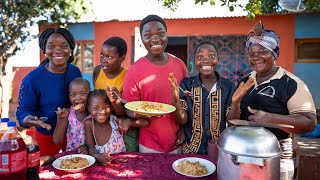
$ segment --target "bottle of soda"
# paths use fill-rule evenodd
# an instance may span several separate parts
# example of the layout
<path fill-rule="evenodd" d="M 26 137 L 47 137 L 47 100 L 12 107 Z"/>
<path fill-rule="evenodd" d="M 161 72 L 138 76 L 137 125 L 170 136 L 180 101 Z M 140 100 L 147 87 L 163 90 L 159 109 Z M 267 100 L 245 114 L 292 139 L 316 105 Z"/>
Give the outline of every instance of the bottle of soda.
<path fill-rule="evenodd" d="M 32 130 L 27 130 L 26 133 L 27 136 L 26 137 L 24 140 L 25 144 L 26 142 L 27 154 L 27 160 L 26 179 L 29 180 L 39 180 L 39 176 L 40 160 L 40 150 L 39 146 L 37 142 L 33 136 L 34 135 L 34 131 Z"/>
<path fill-rule="evenodd" d="M 24 180 L 26 176 L 26 156 L 27 154 L 26 145 L 22 139 L 16 128 L 16 123 L 14 122 L 8 122 L 8 128 L 4 135 L 2 137 L 0 141 L 0 179 L 3 180 L 8 180 L 19 179 Z"/>
<path fill-rule="evenodd" d="M 0 125 L 0 141 L 3 135 L 4 135 L 8 128 L 7 123 L 9 122 L 9 118 L 1 118 Z"/>

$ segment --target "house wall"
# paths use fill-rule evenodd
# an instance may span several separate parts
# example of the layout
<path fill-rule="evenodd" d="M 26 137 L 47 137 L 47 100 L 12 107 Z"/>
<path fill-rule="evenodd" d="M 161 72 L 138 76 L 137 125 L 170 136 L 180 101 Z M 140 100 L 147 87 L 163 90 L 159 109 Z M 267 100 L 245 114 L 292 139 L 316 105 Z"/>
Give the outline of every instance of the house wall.
<path fill-rule="evenodd" d="M 312 95 L 317 109 L 320 109 L 320 95 L 319 91 L 320 87 L 320 81 L 314 78 L 316 77 L 320 77 L 320 62 L 317 63 L 295 63 L 294 66 L 294 73 L 302 80 L 303 80 L 308 87 Z M 315 38 L 320 39 L 320 15 L 314 14 L 305 14 L 303 15 L 298 15 L 295 17 L 295 21 L 294 32 L 295 39 L 302 39 Z"/>
<path fill-rule="evenodd" d="M 199 36 L 208 35 L 222 35 L 239 34 L 246 35 L 251 28 L 258 20 L 262 20 L 265 28 L 271 29 L 277 32 L 281 39 L 281 46 L 280 44 L 281 54 L 277 63 L 277 64 L 293 72 L 294 48 L 294 16 L 293 14 L 286 15 L 277 15 L 259 16 L 253 21 L 248 20 L 244 17 L 218 18 L 205 18 L 183 19 L 165 19 L 168 29 L 168 36 L 178 36 L 201 35 Z M 132 36 L 134 36 L 134 28 L 139 26 L 140 21 L 111 21 L 107 22 L 95 22 L 95 64 L 99 64 L 99 54 L 102 43 L 108 38 L 112 36 L 120 36 L 128 43 L 128 53 L 122 66 L 129 67 L 131 64 L 132 50 L 134 45 L 132 41 Z"/>
<path fill-rule="evenodd" d="M 37 67 L 13 67 L 14 70 L 18 69 L 17 70 L 17 71 L 12 82 L 12 98 L 11 102 L 15 104 L 19 103 L 18 102 L 18 95 L 20 88 L 21 83 L 24 77 L 31 71 Z"/>
<path fill-rule="evenodd" d="M 294 47 L 295 25 L 295 19 L 294 14 L 289 14 L 285 15 L 277 15 L 257 16 L 255 20 L 251 21 L 243 17 L 215 18 L 205 18 L 183 19 L 165 19 L 168 29 L 168 36 L 187 36 L 224 35 L 246 35 L 251 28 L 258 20 L 262 20 L 265 28 L 271 29 L 277 32 L 281 39 L 280 52 L 280 56 L 277 64 L 292 72 L 294 71 Z M 108 38 L 112 36 L 120 36 L 128 43 L 128 52 L 125 60 L 122 65 L 127 68 L 131 65 L 134 52 L 134 44 L 133 39 L 135 27 L 139 27 L 141 21 L 114 21 L 89 23 L 69 24 L 68 28 L 74 36 L 76 40 L 94 40 L 95 47 L 94 51 L 95 61 L 95 66 L 99 64 L 99 56 L 102 43 Z M 92 85 L 92 74 L 83 74 L 84 77 L 89 80 Z M 55 25 L 50 25 L 40 27 L 40 32 L 49 27 L 58 27 Z M 20 87 L 21 79 L 15 83 L 19 84 L 13 87 Z M 40 59 L 44 60 L 44 55 L 40 51 Z M 15 95 L 12 100 L 18 100 Z"/>
<path fill-rule="evenodd" d="M 72 24 L 68 25 L 68 29 L 72 34 L 73 35 L 75 40 L 94 40 L 94 23 L 80 23 L 78 24 Z"/>

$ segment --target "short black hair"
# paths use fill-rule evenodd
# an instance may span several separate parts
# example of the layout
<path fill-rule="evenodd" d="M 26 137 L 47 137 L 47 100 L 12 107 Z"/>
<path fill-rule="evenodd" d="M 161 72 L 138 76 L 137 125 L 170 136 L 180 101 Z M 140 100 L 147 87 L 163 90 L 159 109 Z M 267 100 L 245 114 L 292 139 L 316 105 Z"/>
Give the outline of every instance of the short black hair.
<path fill-rule="evenodd" d="M 164 19 L 157 15 L 152 14 L 147 16 L 143 19 L 142 20 L 140 24 L 140 35 L 142 35 L 142 30 L 144 25 L 149 22 L 152 21 L 157 21 L 161 23 L 162 23 L 165 28 L 166 32 L 167 31 L 167 27 L 165 22 Z"/>
<path fill-rule="evenodd" d="M 70 31 L 64 28 L 47 28 L 46 30 L 42 32 L 39 38 L 39 46 L 43 53 L 45 54 L 46 52 L 46 48 L 47 42 L 49 38 L 52 34 L 57 33 L 63 36 L 67 41 L 70 47 L 71 51 L 71 55 L 68 60 L 68 63 L 70 63 L 74 60 L 73 51 L 75 47 L 75 41 L 73 36 Z M 46 58 L 41 64 L 45 64 L 50 61 Z"/>
<path fill-rule="evenodd" d="M 205 44 L 212 45 L 215 49 L 217 53 L 217 56 L 219 56 L 218 50 L 216 45 L 211 42 L 212 41 L 205 40 L 203 41 L 202 41 L 195 47 L 194 52 L 194 56 L 196 56 L 197 51 L 200 46 Z"/>
<path fill-rule="evenodd" d="M 95 89 L 97 90 L 90 91 L 88 95 L 87 106 L 88 108 L 90 105 L 93 97 L 97 97 L 100 96 L 104 98 L 106 100 L 107 104 L 111 105 L 111 103 L 107 95 L 105 90 L 101 89 Z"/>
<path fill-rule="evenodd" d="M 69 83 L 69 90 L 70 88 L 73 84 L 82 84 L 88 87 L 90 92 L 90 84 L 88 80 L 84 78 L 80 77 L 78 77 L 74 79 Z"/>
<path fill-rule="evenodd" d="M 123 39 L 120 37 L 114 36 L 109 38 L 104 42 L 102 46 L 106 46 L 107 45 L 115 47 L 117 49 L 119 56 L 120 57 L 125 56 L 127 53 L 127 44 L 124 39 Z"/>

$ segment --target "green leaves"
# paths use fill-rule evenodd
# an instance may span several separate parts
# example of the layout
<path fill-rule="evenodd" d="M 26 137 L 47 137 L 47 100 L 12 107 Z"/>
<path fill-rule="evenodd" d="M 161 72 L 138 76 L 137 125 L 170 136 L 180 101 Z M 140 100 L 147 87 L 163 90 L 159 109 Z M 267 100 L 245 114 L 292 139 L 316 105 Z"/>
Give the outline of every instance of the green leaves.
<path fill-rule="evenodd" d="M 278 13 L 287 12 L 287 11 L 282 9 L 278 4 L 278 0 L 248 0 L 248 3 L 247 3 L 244 8 L 240 3 L 244 0 L 194 0 L 195 4 L 199 4 L 204 5 L 209 2 L 210 5 L 213 6 L 215 5 L 217 1 L 221 1 L 221 6 L 227 6 L 229 9 L 229 11 L 233 12 L 236 7 L 240 7 L 241 8 L 245 11 L 247 12 L 247 18 L 250 19 L 254 19 L 256 15 Z M 319 0 L 303 0 L 306 5 L 306 12 L 320 12 L 320 5 Z M 179 0 L 157 0 L 160 1 L 164 1 L 164 7 L 174 7 L 175 11 L 178 7 L 178 3 L 181 1 Z"/>
<path fill-rule="evenodd" d="M 43 24 L 56 23 L 58 24 L 70 22 L 75 22 L 84 15 L 93 14 L 92 9 L 92 4 L 90 0 L 21 0 L 2 0 L 0 3 L 0 20 L 1 24 L 0 29 L 0 68 L 2 68 L 0 72 L 5 73 L 5 66 L 8 58 L 14 55 L 20 47 L 23 42 L 31 38 L 28 28 L 34 24 L 39 22 L 41 18 Z"/>

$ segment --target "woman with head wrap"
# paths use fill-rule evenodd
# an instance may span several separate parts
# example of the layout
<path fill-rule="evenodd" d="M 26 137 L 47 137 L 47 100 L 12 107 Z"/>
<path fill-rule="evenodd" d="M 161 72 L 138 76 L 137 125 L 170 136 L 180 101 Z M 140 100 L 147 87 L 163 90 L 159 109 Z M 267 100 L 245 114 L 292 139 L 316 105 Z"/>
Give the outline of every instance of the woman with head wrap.
<path fill-rule="evenodd" d="M 39 45 L 46 58 L 39 66 L 28 74 L 23 80 L 19 92 L 19 103 L 16 114 L 19 123 L 22 127 L 27 128 L 34 126 L 36 127 L 35 136 L 36 139 L 39 144 L 41 156 L 52 155 L 56 154 L 64 147 L 66 142 L 65 140 L 61 143 L 57 145 L 53 143 L 53 134 L 57 120 L 57 116 L 55 112 L 58 107 L 67 107 L 71 106 L 68 95 L 68 85 L 70 81 L 77 77 L 83 77 L 78 67 L 70 64 L 73 61 L 74 57 L 72 52 L 75 46 L 75 42 L 73 36 L 67 29 L 61 28 L 48 28 L 39 36 Z M 43 118 L 46 122 L 42 122 Z"/>
<path fill-rule="evenodd" d="M 284 128 L 278 129 L 269 129 L 278 139 L 282 150 L 280 166 L 281 179 L 295 179 L 297 170 L 298 161 L 296 151 L 296 142 L 293 134 L 300 134 L 312 131 L 315 127 L 316 123 L 316 113 L 314 103 L 310 92 L 304 82 L 294 75 L 276 64 L 277 59 L 279 55 L 279 51 L 280 39 L 274 31 L 270 30 L 264 30 L 262 23 L 259 21 L 249 33 L 246 44 L 249 56 L 249 62 L 253 70 L 248 76 L 243 78 L 240 82 L 237 89 L 232 98 L 232 107 L 228 115 L 228 119 L 240 119 L 258 122 L 278 124 L 285 124 L 294 126 L 293 130 Z M 246 93 L 246 89 L 250 90 Z"/>

